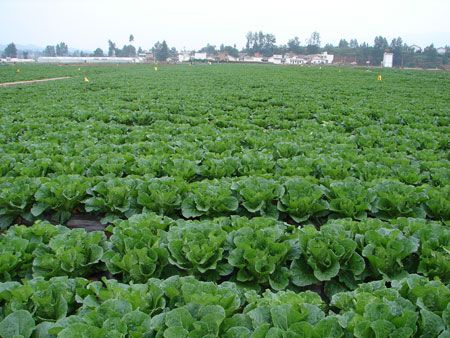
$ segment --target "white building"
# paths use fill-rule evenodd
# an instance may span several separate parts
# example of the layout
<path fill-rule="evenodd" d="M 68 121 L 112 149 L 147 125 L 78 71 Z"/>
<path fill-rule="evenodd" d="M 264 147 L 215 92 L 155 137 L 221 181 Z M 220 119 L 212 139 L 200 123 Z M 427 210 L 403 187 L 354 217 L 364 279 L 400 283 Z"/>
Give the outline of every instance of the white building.
<path fill-rule="evenodd" d="M 268 58 L 268 62 L 270 63 L 277 64 L 283 64 L 284 62 L 283 55 L 273 55 L 273 56 Z"/>
<path fill-rule="evenodd" d="M 392 68 L 393 66 L 393 53 L 387 53 L 385 52 L 383 57 L 382 66 L 386 68 Z"/>
<path fill-rule="evenodd" d="M 74 64 L 81 63 L 138 63 L 143 62 L 143 58 L 125 57 L 39 57 L 37 60 L 38 63 L 54 63 L 71 64 L 76 63 Z"/>
<path fill-rule="evenodd" d="M 436 49 L 436 50 L 439 55 L 443 55 L 446 54 L 446 50 L 447 51 L 445 47 L 440 47 Z"/>
<path fill-rule="evenodd" d="M 249 56 L 244 56 L 243 61 L 246 62 L 262 62 L 263 57 Z"/>
<path fill-rule="evenodd" d="M 303 57 L 297 56 L 290 56 L 292 57 L 287 57 L 285 60 L 285 64 L 290 65 L 302 65 L 306 63 L 306 61 Z"/>
<path fill-rule="evenodd" d="M 416 45 L 410 45 L 412 46 L 408 47 L 412 49 L 414 53 L 418 53 L 422 52 L 422 48 L 420 46 Z"/>
<path fill-rule="evenodd" d="M 326 53 L 328 52 L 323 52 L 323 53 L 310 56 L 310 63 L 313 64 L 330 64 L 332 63 L 334 59 L 334 55 L 330 54 Z"/>
<path fill-rule="evenodd" d="M 194 59 L 197 60 L 207 60 L 207 53 L 203 53 L 197 52 L 194 54 Z"/>
<path fill-rule="evenodd" d="M 178 61 L 181 62 L 189 62 L 191 59 L 191 57 L 190 53 L 186 52 L 183 52 L 178 54 Z"/>
<path fill-rule="evenodd" d="M 27 59 L 11 58 L 7 57 L 9 58 L 0 59 L 0 62 L 3 63 L 33 63 L 36 61 L 33 59 Z"/>

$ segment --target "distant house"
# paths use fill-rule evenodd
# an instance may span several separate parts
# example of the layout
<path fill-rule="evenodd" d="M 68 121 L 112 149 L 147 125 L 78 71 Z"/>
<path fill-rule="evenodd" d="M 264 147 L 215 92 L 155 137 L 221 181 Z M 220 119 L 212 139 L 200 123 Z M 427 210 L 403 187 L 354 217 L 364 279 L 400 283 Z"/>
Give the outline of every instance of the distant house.
<path fill-rule="evenodd" d="M 239 59 L 230 55 L 226 52 L 219 52 L 215 58 L 216 61 L 223 62 L 235 62 L 239 61 Z"/>
<path fill-rule="evenodd" d="M 414 53 L 420 53 L 422 52 L 422 48 L 420 46 L 416 45 L 412 45 L 408 47 L 413 50 Z"/>
<path fill-rule="evenodd" d="M 207 53 L 197 52 L 194 55 L 194 59 L 197 60 L 207 60 Z"/>
<path fill-rule="evenodd" d="M 393 66 L 393 53 L 389 53 L 385 52 L 383 56 L 382 66 L 386 68 L 392 68 Z"/>
<path fill-rule="evenodd" d="M 180 52 L 178 55 L 178 62 L 187 62 L 191 61 L 191 54 L 188 52 Z"/>
<path fill-rule="evenodd" d="M 245 62 L 263 62 L 263 58 L 262 57 L 252 56 L 244 56 L 242 61 Z"/>
<path fill-rule="evenodd" d="M 273 56 L 268 58 L 268 62 L 270 63 L 277 64 L 283 64 L 284 62 L 284 60 L 283 55 L 273 55 Z"/>
<path fill-rule="evenodd" d="M 324 52 L 320 54 L 309 55 L 311 65 L 312 64 L 330 64 L 332 63 L 334 59 L 334 55 L 330 54 L 326 53 L 328 52 Z"/>
<path fill-rule="evenodd" d="M 436 49 L 436 50 L 439 55 L 443 55 L 446 54 L 447 50 L 445 47 L 440 47 Z"/>
<path fill-rule="evenodd" d="M 296 55 L 286 56 L 284 63 L 288 65 L 301 65 L 305 64 L 307 60 L 306 59 L 304 56 Z"/>

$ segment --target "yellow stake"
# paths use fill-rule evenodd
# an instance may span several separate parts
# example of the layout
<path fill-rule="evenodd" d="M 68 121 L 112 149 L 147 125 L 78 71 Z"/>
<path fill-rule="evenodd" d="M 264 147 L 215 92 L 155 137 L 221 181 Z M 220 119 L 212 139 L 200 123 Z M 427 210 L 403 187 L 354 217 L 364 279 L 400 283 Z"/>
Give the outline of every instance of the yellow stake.
<path fill-rule="evenodd" d="M 17 69 L 16 72 L 19 73 L 20 73 L 20 69 Z"/>
<path fill-rule="evenodd" d="M 156 72 L 158 69 L 158 67 L 155 66 L 154 69 Z"/>
<path fill-rule="evenodd" d="M 82 70 L 80 69 L 82 68 L 78 68 L 78 71 Z"/>
<path fill-rule="evenodd" d="M 382 81 L 382 77 L 381 74 L 378 74 L 377 79 L 378 81 Z"/>
<path fill-rule="evenodd" d="M 89 79 L 86 77 L 84 77 L 84 82 L 89 82 Z"/>

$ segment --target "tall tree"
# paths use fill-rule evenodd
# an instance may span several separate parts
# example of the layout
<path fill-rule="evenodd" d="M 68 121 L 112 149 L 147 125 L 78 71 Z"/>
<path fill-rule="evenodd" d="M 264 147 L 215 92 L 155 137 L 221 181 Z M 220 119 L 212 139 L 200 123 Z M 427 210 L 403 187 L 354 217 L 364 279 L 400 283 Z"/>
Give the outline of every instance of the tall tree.
<path fill-rule="evenodd" d="M 250 54 L 254 55 L 256 53 L 260 53 L 266 56 L 274 55 L 273 54 L 277 47 L 276 44 L 276 39 L 274 35 L 270 33 L 266 34 L 261 31 L 257 32 L 249 32 L 246 36 L 247 40 L 246 47 L 245 51 Z"/>
<path fill-rule="evenodd" d="M 4 48 L 4 53 L 5 57 L 17 58 L 17 49 L 14 43 L 9 43 L 5 49 Z"/>
<path fill-rule="evenodd" d="M 104 53 L 102 49 L 100 48 L 98 48 L 94 51 L 93 56 L 96 57 L 103 57 L 104 55 Z"/>
<path fill-rule="evenodd" d="M 349 47 L 352 48 L 358 48 L 359 46 L 357 39 L 351 39 L 349 43 Z"/>
<path fill-rule="evenodd" d="M 132 34 L 131 33 L 129 37 L 129 41 L 131 44 L 134 40 L 134 35 Z"/>
<path fill-rule="evenodd" d="M 223 43 L 220 47 L 220 52 L 226 53 L 226 54 L 237 58 L 239 56 L 239 52 L 238 50 L 235 46 L 225 46 Z"/>
<path fill-rule="evenodd" d="M 205 53 L 213 55 L 217 54 L 216 46 L 214 45 L 210 45 L 208 42 L 207 45 L 199 50 L 199 52 Z"/>
<path fill-rule="evenodd" d="M 393 54 L 393 64 L 396 66 L 403 66 L 405 47 L 403 41 L 401 37 L 397 37 L 399 38 L 395 38 L 391 41 L 390 48 Z"/>
<path fill-rule="evenodd" d="M 302 53 L 302 48 L 300 42 L 300 40 L 298 36 L 297 36 L 292 39 L 289 40 L 287 44 L 288 51 L 294 53 L 298 54 Z"/>
<path fill-rule="evenodd" d="M 56 45 L 56 50 L 55 48 L 56 54 L 56 56 L 68 56 L 68 46 L 64 42 L 60 42 L 60 43 Z"/>
<path fill-rule="evenodd" d="M 154 54 L 157 61 L 166 61 L 169 56 L 169 49 L 167 44 L 165 40 L 162 41 L 164 42 L 156 42 L 153 48 L 152 49 Z"/>
<path fill-rule="evenodd" d="M 348 48 L 349 46 L 349 44 L 346 39 L 341 39 L 339 42 L 338 48 Z"/>
<path fill-rule="evenodd" d="M 386 38 L 382 36 L 376 36 L 374 40 L 374 45 L 372 51 L 372 65 L 376 66 L 380 65 L 383 59 L 383 55 L 385 51 L 389 48 L 389 45 Z"/>
<path fill-rule="evenodd" d="M 55 57 L 56 55 L 55 46 L 49 45 L 48 45 L 43 52 L 44 55 L 48 57 Z"/>
<path fill-rule="evenodd" d="M 310 54 L 315 54 L 319 53 L 320 49 L 320 43 L 321 45 L 320 37 L 320 33 L 316 31 L 314 31 L 311 35 L 310 39 L 308 40 L 307 53 Z"/>
<path fill-rule="evenodd" d="M 111 57 L 116 56 L 117 48 L 115 43 L 110 40 L 108 40 L 108 47 L 109 45 L 108 52 L 108 56 Z"/>

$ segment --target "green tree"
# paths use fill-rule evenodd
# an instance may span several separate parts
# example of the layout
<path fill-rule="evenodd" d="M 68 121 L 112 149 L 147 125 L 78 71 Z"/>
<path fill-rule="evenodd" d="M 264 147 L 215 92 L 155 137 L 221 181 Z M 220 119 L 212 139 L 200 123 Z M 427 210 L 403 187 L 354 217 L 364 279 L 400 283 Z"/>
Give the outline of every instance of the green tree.
<path fill-rule="evenodd" d="M 226 46 L 222 44 L 220 47 L 220 52 L 226 53 L 228 55 L 232 56 L 236 58 L 239 56 L 239 52 L 237 48 L 236 49 L 236 45 L 232 46 L 226 45 L 228 46 Z"/>
<path fill-rule="evenodd" d="M 406 45 L 403 42 L 402 37 L 397 37 L 399 38 L 395 38 L 391 41 L 390 48 L 393 54 L 393 62 L 394 66 L 403 66 L 405 49 Z"/>
<path fill-rule="evenodd" d="M 93 56 L 96 57 L 103 57 L 104 55 L 104 53 L 102 49 L 100 48 L 98 48 L 94 51 Z"/>
<path fill-rule="evenodd" d="M 303 48 L 301 46 L 300 40 L 298 36 L 297 36 L 287 42 L 287 47 L 288 51 L 296 54 L 300 54 L 303 52 Z"/>
<path fill-rule="evenodd" d="M 68 56 L 68 46 L 64 42 L 60 42 L 60 43 L 56 45 L 55 52 L 56 52 L 56 56 Z"/>
<path fill-rule="evenodd" d="M 308 39 L 307 53 L 310 54 L 316 54 L 320 52 L 320 43 L 321 45 L 320 37 L 320 33 L 316 31 L 314 31 L 311 35 L 309 41 Z"/>
<path fill-rule="evenodd" d="M 359 47 L 357 39 L 351 39 L 349 45 L 350 48 L 357 48 Z"/>
<path fill-rule="evenodd" d="M 10 43 L 4 50 L 4 54 L 6 58 L 7 57 L 16 58 L 17 56 L 17 49 L 14 43 Z"/>
<path fill-rule="evenodd" d="M 169 56 L 169 49 L 167 44 L 165 40 L 162 41 L 164 42 L 156 42 L 153 48 L 152 49 L 153 52 L 157 61 L 166 61 Z"/>
<path fill-rule="evenodd" d="M 44 56 L 51 57 L 55 57 L 56 55 L 55 46 L 49 45 L 48 45 L 43 52 Z"/>
<path fill-rule="evenodd" d="M 423 54 L 424 58 L 424 62 L 423 66 L 426 68 L 433 68 L 437 67 L 441 65 L 441 59 L 438 54 L 437 51 L 433 44 L 430 45 L 424 48 Z"/>
<path fill-rule="evenodd" d="M 208 43 L 207 45 L 199 50 L 199 52 L 206 53 L 212 55 L 218 54 L 217 53 L 216 47 L 215 45 L 211 45 Z"/>
<path fill-rule="evenodd" d="M 129 41 L 131 44 L 134 40 L 134 35 L 132 34 L 131 33 L 129 37 Z"/>
<path fill-rule="evenodd" d="M 111 57 L 116 56 L 117 48 L 115 43 L 110 40 L 108 40 L 108 47 L 109 45 L 108 52 L 108 56 Z"/>
<path fill-rule="evenodd" d="M 272 34 L 268 33 L 266 34 L 261 31 L 257 32 L 248 32 L 246 36 L 247 41 L 245 51 L 253 56 L 256 53 L 260 53 L 266 56 L 271 56 L 275 52 L 277 48 L 276 43 L 276 37 Z"/>
<path fill-rule="evenodd" d="M 349 44 L 346 39 L 341 39 L 339 42 L 338 48 L 348 48 L 349 46 Z"/>
<path fill-rule="evenodd" d="M 374 45 L 372 51 L 372 65 L 373 65 L 377 66 L 381 64 L 381 62 L 383 59 L 384 52 L 389 48 L 389 45 L 386 38 L 381 36 L 377 36 L 374 40 Z"/>

